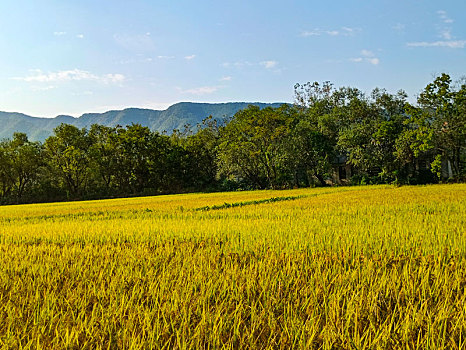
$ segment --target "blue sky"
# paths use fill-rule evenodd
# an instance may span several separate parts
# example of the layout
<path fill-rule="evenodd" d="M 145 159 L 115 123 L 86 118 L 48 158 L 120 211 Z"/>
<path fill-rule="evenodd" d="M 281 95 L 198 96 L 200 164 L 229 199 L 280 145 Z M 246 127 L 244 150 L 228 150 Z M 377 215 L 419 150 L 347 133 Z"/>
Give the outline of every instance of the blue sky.
<path fill-rule="evenodd" d="M 51 117 L 61 114 L 79 115 L 85 112 L 100 112 L 128 107 L 163 109 L 176 102 L 185 101 L 204 102 L 253 101 L 268 102 L 293 102 L 293 84 L 311 81 L 330 81 L 337 86 L 353 86 L 369 93 L 374 87 L 382 87 L 393 93 L 404 88 L 412 100 L 435 75 L 445 72 L 458 79 L 466 74 L 466 1 L 386 0 L 282 1 L 268 0 L 243 1 L 131 0 L 56 0 L 2 0 L 0 4 L 0 111 L 15 111 L 42 117 Z"/>

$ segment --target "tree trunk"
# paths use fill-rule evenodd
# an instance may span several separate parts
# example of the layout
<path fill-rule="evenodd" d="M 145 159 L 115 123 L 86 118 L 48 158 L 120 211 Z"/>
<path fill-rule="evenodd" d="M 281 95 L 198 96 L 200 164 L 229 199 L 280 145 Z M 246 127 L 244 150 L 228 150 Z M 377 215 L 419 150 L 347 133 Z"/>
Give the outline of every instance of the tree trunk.
<path fill-rule="evenodd" d="M 321 185 L 322 186 L 324 187 L 328 185 L 326 184 L 325 180 L 321 174 L 315 173 L 315 176 L 319 181 Z"/>

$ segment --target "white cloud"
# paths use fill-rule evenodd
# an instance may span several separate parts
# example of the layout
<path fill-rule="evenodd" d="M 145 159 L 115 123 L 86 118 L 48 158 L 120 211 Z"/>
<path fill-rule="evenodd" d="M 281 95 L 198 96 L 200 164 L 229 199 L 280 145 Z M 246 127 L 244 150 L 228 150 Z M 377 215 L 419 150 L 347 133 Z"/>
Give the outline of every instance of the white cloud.
<path fill-rule="evenodd" d="M 374 55 L 374 53 L 373 52 L 369 50 L 364 49 L 362 50 L 361 51 L 361 55 L 365 56 L 366 57 L 373 57 Z"/>
<path fill-rule="evenodd" d="M 187 94 L 196 95 L 200 96 L 201 95 L 206 95 L 211 94 L 219 90 L 220 87 L 218 86 L 203 86 L 205 87 L 201 87 L 183 90 L 184 89 L 179 89 L 180 92 Z"/>
<path fill-rule="evenodd" d="M 393 29 L 400 32 L 405 30 L 406 25 L 405 27 L 405 25 L 401 23 L 398 23 L 391 28 Z"/>
<path fill-rule="evenodd" d="M 259 63 L 267 69 L 271 69 L 277 66 L 278 64 L 278 62 L 273 60 L 267 60 L 269 61 L 264 61 Z"/>
<path fill-rule="evenodd" d="M 68 35 L 69 34 L 65 31 L 56 31 L 52 34 L 55 36 L 59 37 Z M 80 33 L 75 35 L 76 38 L 82 39 L 84 38 L 84 34 Z"/>
<path fill-rule="evenodd" d="M 156 57 L 159 59 L 173 59 L 176 57 L 174 56 L 160 55 Z"/>
<path fill-rule="evenodd" d="M 429 41 L 409 42 L 406 45 L 409 47 L 444 47 L 454 49 L 461 49 L 466 47 L 466 40 L 452 40 L 455 39 L 451 31 L 453 30 L 449 27 L 444 25 L 438 28 L 438 35 L 442 40 L 433 41 Z M 440 19 L 443 24 L 450 24 L 454 22 L 447 14 L 445 10 L 441 10 L 437 11 L 438 16 L 439 14 Z"/>
<path fill-rule="evenodd" d="M 347 33 L 349 34 L 353 34 L 356 30 L 354 28 L 346 27 L 342 27 L 342 30 Z"/>
<path fill-rule="evenodd" d="M 185 56 L 184 58 L 187 60 L 191 60 L 195 58 L 197 56 L 193 54 L 194 55 Z"/>
<path fill-rule="evenodd" d="M 66 70 L 55 72 L 48 73 L 44 73 L 40 70 L 32 70 L 31 75 L 24 77 L 17 77 L 12 79 L 28 82 L 51 83 L 55 82 L 82 81 L 92 81 L 107 84 L 113 83 L 111 84 L 121 83 L 125 80 L 125 76 L 121 74 L 110 74 L 98 75 L 91 73 L 87 71 L 76 69 L 71 70 Z"/>
<path fill-rule="evenodd" d="M 446 25 L 453 23 L 453 20 L 448 17 L 446 11 L 441 10 L 436 12 L 439 16 L 441 21 L 444 25 L 444 26 L 439 29 L 439 37 L 444 40 L 448 41 L 452 40 L 451 28 L 447 26 Z"/>
<path fill-rule="evenodd" d="M 316 29 L 315 30 L 309 31 L 305 31 L 301 33 L 301 36 L 305 37 L 312 36 L 318 36 L 322 34 L 322 32 Z"/>
<path fill-rule="evenodd" d="M 466 44 L 466 40 L 456 40 L 454 41 L 445 41 L 425 42 L 413 42 L 407 43 L 407 46 L 412 47 L 445 47 L 457 49 L 458 48 L 465 48 Z"/>
<path fill-rule="evenodd" d="M 443 23 L 450 24 L 454 22 L 451 18 L 448 17 L 447 12 L 443 10 L 438 10 L 437 13 L 442 21 Z"/>
<path fill-rule="evenodd" d="M 336 30 L 331 30 L 333 31 L 326 31 L 327 34 L 331 36 L 336 36 L 340 34 L 340 32 Z"/>
<path fill-rule="evenodd" d="M 154 59 L 151 57 L 137 57 L 139 58 L 134 58 L 126 59 L 118 61 L 119 64 L 133 64 L 148 63 L 153 62 Z"/>
<path fill-rule="evenodd" d="M 236 62 L 226 62 L 222 63 L 222 66 L 226 68 L 234 67 L 237 68 L 241 68 L 247 66 L 252 66 L 253 64 L 253 63 L 246 61 L 238 61 Z"/>
<path fill-rule="evenodd" d="M 221 78 L 220 81 L 231 81 L 232 79 L 232 77 L 230 76 L 225 76 Z"/>
<path fill-rule="evenodd" d="M 272 60 L 264 60 L 266 61 L 256 62 L 243 61 L 231 62 L 225 62 L 220 65 L 224 67 L 225 68 L 229 68 L 229 69 L 233 68 L 240 69 L 247 67 L 254 67 L 261 66 L 266 69 L 271 71 L 273 68 L 276 73 L 280 72 L 280 69 L 278 69 L 279 63 L 278 61 Z M 230 79 L 232 78 L 230 77 L 225 77 Z"/>
<path fill-rule="evenodd" d="M 440 31 L 440 37 L 446 40 L 450 40 L 452 39 L 451 30 L 450 28 L 447 28 Z"/>
<path fill-rule="evenodd" d="M 48 91 L 56 88 L 56 86 L 50 85 L 46 86 L 35 86 L 31 87 L 31 90 L 34 91 Z"/>
<path fill-rule="evenodd" d="M 302 37 L 317 36 L 325 35 L 334 36 L 353 36 L 359 29 L 347 27 L 341 27 L 340 29 L 324 30 L 317 28 L 314 29 L 310 31 L 303 31 L 301 34 Z"/>
<path fill-rule="evenodd" d="M 365 62 L 369 63 L 373 65 L 377 65 L 380 63 L 380 59 L 374 56 L 376 55 L 371 51 L 366 49 L 362 49 L 364 50 L 361 50 L 361 57 L 351 58 L 350 57 L 349 61 L 357 63 Z"/>

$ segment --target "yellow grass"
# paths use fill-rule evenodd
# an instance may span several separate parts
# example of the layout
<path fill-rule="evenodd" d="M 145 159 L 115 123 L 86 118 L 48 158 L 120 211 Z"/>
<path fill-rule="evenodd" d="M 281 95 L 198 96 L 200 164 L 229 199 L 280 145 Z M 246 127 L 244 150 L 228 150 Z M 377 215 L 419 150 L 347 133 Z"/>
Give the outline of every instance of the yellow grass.
<path fill-rule="evenodd" d="M 466 185 L 438 185 L 419 187 L 377 186 L 177 195 L 126 199 L 0 207 L 0 345 L 7 349 L 118 348 L 146 349 L 155 348 L 313 348 L 380 349 L 403 348 L 462 349 L 466 347 Z"/>

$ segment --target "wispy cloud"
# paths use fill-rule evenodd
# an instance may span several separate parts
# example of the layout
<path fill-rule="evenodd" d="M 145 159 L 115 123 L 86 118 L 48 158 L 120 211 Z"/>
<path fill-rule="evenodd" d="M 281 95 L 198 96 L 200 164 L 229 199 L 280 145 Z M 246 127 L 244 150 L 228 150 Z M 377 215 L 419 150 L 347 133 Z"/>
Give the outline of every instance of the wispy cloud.
<path fill-rule="evenodd" d="M 185 56 L 184 59 L 190 61 L 188 60 L 193 60 L 196 56 L 194 53 L 193 55 Z"/>
<path fill-rule="evenodd" d="M 322 33 L 323 32 L 317 29 L 314 30 L 308 31 L 303 31 L 301 34 L 302 37 L 317 36 L 321 35 Z"/>
<path fill-rule="evenodd" d="M 448 17 L 447 12 L 443 10 L 438 10 L 437 13 L 442 21 L 442 22 L 446 24 L 450 24 L 454 22 L 454 20 Z"/>
<path fill-rule="evenodd" d="M 359 29 L 347 27 L 342 27 L 339 29 L 325 30 L 317 28 L 314 29 L 309 31 L 305 31 L 301 32 L 301 36 L 303 37 L 318 36 L 324 35 L 335 36 L 352 36 L 357 33 Z"/>
<path fill-rule="evenodd" d="M 120 64 L 133 64 L 148 63 L 153 62 L 154 59 L 151 57 L 140 57 L 136 58 L 124 59 L 117 62 Z"/>
<path fill-rule="evenodd" d="M 237 61 L 235 62 L 226 62 L 222 63 L 222 66 L 226 68 L 230 68 L 232 67 L 237 68 L 241 68 L 247 66 L 253 66 L 254 64 L 248 61 Z"/>
<path fill-rule="evenodd" d="M 446 11 L 440 10 L 441 11 L 437 11 L 437 13 L 443 25 L 439 30 L 439 37 L 443 39 L 444 40 L 451 40 L 452 36 L 451 31 L 452 31 L 451 27 L 447 26 L 444 26 L 453 23 L 452 19 L 448 17 Z"/>
<path fill-rule="evenodd" d="M 361 51 L 361 55 L 365 56 L 366 57 L 373 57 L 374 55 L 374 53 L 373 52 L 369 50 L 364 49 L 362 50 Z"/>
<path fill-rule="evenodd" d="M 57 37 L 63 37 L 68 36 L 68 33 L 65 31 L 57 31 L 53 32 L 53 35 Z M 85 34 L 79 33 L 75 35 L 72 32 L 71 35 L 73 35 L 77 38 L 79 39 L 83 39 Z"/>
<path fill-rule="evenodd" d="M 220 79 L 218 80 L 223 81 L 231 81 L 232 79 L 232 77 L 230 76 L 225 76 Z"/>
<path fill-rule="evenodd" d="M 440 36 L 441 38 L 446 40 L 450 40 L 452 39 L 451 30 L 450 28 L 445 28 L 440 31 Z"/>
<path fill-rule="evenodd" d="M 157 58 L 160 59 L 173 59 L 176 57 L 174 56 L 162 55 L 158 55 Z"/>
<path fill-rule="evenodd" d="M 445 41 L 425 42 L 415 42 L 407 43 L 407 46 L 412 47 L 444 47 L 456 49 L 461 48 L 465 48 L 466 44 L 466 40 L 452 40 L 450 41 Z"/>
<path fill-rule="evenodd" d="M 33 91 L 48 91 L 52 90 L 56 88 L 57 87 L 53 85 L 49 85 L 47 86 L 32 86 L 31 89 Z"/>
<path fill-rule="evenodd" d="M 276 73 L 278 73 L 282 70 L 279 68 L 279 62 L 275 60 L 266 60 L 258 62 L 243 61 L 229 62 L 225 62 L 221 64 L 224 68 L 230 68 L 241 69 L 247 67 L 263 67 L 263 68 L 268 70 L 272 70 Z"/>
<path fill-rule="evenodd" d="M 409 47 L 442 47 L 454 49 L 461 49 L 466 47 L 466 40 L 461 40 L 455 39 L 452 33 L 452 28 L 446 25 L 453 24 L 454 20 L 450 18 L 445 10 L 438 10 L 437 13 L 439 17 L 441 24 L 440 26 L 437 26 L 438 32 L 438 37 L 443 40 L 430 41 L 408 42 L 406 45 Z"/>
<path fill-rule="evenodd" d="M 273 60 L 266 60 L 268 61 L 264 61 L 260 62 L 260 66 L 261 65 L 267 69 L 271 69 L 276 67 L 278 64 L 278 62 Z"/>
<path fill-rule="evenodd" d="M 90 72 L 78 69 L 71 70 L 67 70 L 59 71 L 55 72 L 45 73 L 40 70 L 32 70 L 31 75 L 24 77 L 16 77 L 12 79 L 28 82 L 43 83 L 56 83 L 74 81 L 90 81 L 102 83 L 107 84 L 116 84 L 121 83 L 125 80 L 125 76 L 122 74 L 111 74 L 97 75 Z"/>
<path fill-rule="evenodd" d="M 404 24 L 400 23 L 396 23 L 393 27 L 392 25 L 392 29 L 396 30 L 394 31 L 403 32 L 405 30 L 406 26 Z"/>
<path fill-rule="evenodd" d="M 351 35 L 354 34 L 354 33 L 359 31 L 360 29 L 357 28 L 343 27 L 341 29 L 343 33 L 347 35 Z"/>
<path fill-rule="evenodd" d="M 364 49 L 360 51 L 361 55 L 360 57 L 350 58 L 349 61 L 357 63 L 365 62 L 369 63 L 373 65 L 377 65 L 380 63 L 380 59 L 377 57 L 375 55 L 372 51 L 365 49 Z"/>
<path fill-rule="evenodd" d="M 214 93 L 220 89 L 222 87 L 218 86 L 205 86 L 201 87 L 188 89 L 184 89 L 178 88 L 178 89 L 181 93 L 195 95 L 199 96 L 204 95 L 206 95 Z"/>

